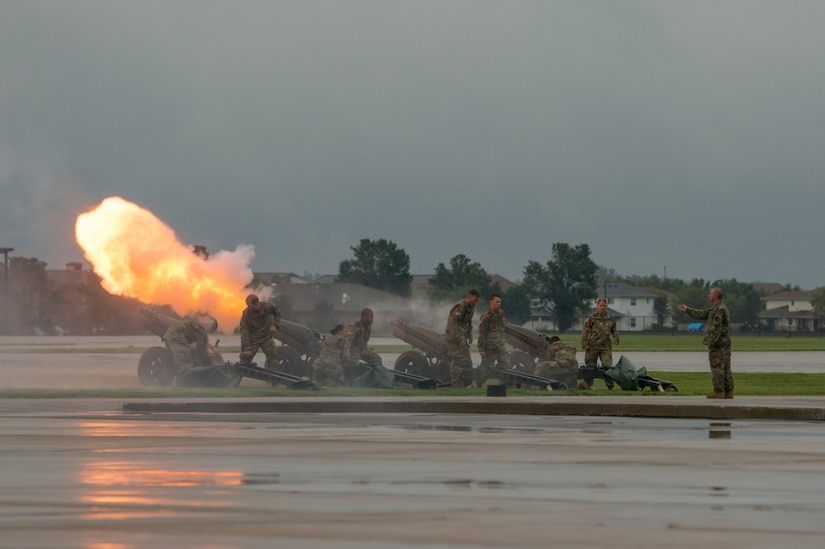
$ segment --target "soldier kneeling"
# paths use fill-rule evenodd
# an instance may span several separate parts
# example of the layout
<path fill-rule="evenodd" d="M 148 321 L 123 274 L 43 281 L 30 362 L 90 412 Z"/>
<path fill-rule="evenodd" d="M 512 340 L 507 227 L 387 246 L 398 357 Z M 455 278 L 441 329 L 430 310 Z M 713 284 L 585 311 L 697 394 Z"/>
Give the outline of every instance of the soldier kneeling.
<path fill-rule="evenodd" d="M 576 358 L 576 349 L 572 344 L 561 341 L 558 336 L 552 336 L 543 361 L 537 364 L 535 370 L 534 375 L 550 379 L 554 379 L 562 382 L 570 389 L 574 388 L 577 384 L 578 364 Z"/>
<path fill-rule="evenodd" d="M 330 334 L 324 338 L 320 355 L 313 365 L 314 372 L 312 381 L 319 387 L 331 387 L 345 385 L 344 374 L 344 365 L 350 357 L 350 341 L 348 329 L 343 324 L 338 324 L 331 330 Z"/>

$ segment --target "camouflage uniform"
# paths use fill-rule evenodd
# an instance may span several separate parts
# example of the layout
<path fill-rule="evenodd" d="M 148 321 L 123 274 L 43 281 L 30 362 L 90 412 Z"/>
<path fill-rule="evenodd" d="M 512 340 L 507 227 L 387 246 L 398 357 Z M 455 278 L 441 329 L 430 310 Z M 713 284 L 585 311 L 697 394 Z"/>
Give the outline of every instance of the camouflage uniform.
<path fill-rule="evenodd" d="M 731 342 L 729 334 L 729 328 L 730 314 L 728 309 L 721 300 L 708 309 L 696 309 L 687 307 L 685 311 L 691 318 L 699 320 L 706 320 L 706 333 L 703 343 L 707 345 L 709 352 L 709 362 L 712 375 L 713 388 L 715 393 L 733 393 L 734 385 L 731 369 Z"/>
<path fill-rule="evenodd" d="M 478 349 L 484 353 L 480 367 L 480 375 L 484 378 L 489 377 L 492 369 L 497 362 L 500 367 L 506 369 L 510 369 L 510 364 L 509 355 L 505 348 L 505 325 L 506 321 L 503 311 L 499 310 L 497 311 L 488 311 L 481 316 L 479 324 Z"/>
<path fill-rule="evenodd" d="M 561 341 L 556 341 L 549 345 L 543 361 L 537 364 L 535 370 L 534 375 L 563 382 L 568 388 L 573 389 L 577 385 L 578 363 L 576 357 L 576 349 L 572 344 Z"/>
<path fill-rule="evenodd" d="M 371 334 L 371 325 L 363 325 L 360 320 L 352 323 L 348 328 L 350 340 L 350 345 L 349 362 L 355 365 L 360 359 L 371 365 L 383 366 L 382 359 L 378 354 L 367 347 Z"/>
<path fill-rule="evenodd" d="M 591 367 L 595 367 L 599 359 L 603 368 L 607 368 L 613 365 L 612 354 L 612 339 L 617 338 L 618 334 L 615 321 L 609 313 L 601 315 L 597 312 L 588 316 L 584 323 L 583 329 L 581 335 L 582 346 L 585 351 L 585 356 L 584 361 L 586 366 Z"/>
<path fill-rule="evenodd" d="M 581 335 L 582 346 L 585 351 L 584 363 L 587 368 L 595 368 L 599 360 L 601 364 L 601 368 L 606 369 L 613 365 L 612 354 L 612 339 L 618 338 L 616 324 L 612 316 L 606 312 L 602 315 L 598 311 L 588 316 L 584 323 Z M 612 381 L 605 379 L 605 384 L 610 390 L 615 385 Z"/>
<path fill-rule="evenodd" d="M 450 311 L 445 332 L 445 339 L 447 346 L 447 353 L 451 360 L 450 369 L 451 383 L 453 387 L 467 388 L 473 381 L 472 362 L 470 351 L 469 342 L 472 338 L 472 320 L 475 306 L 468 303 L 466 299 L 454 305 Z"/>
<path fill-rule="evenodd" d="M 258 311 L 252 311 L 248 307 L 244 310 L 240 321 L 241 343 L 241 353 L 240 362 L 245 363 L 250 363 L 259 349 L 263 350 L 266 357 L 265 368 L 273 370 L 277 369 L 276 345 L 272 337 L 271 327 L 280 325 L 281 316 L 278 307 L 268 302 L 260 302 L 260 307 Z M 244 351 L 251 351 L 252 356 L 248 357 L 243 356 Z"/>
<path fill-rule="evenodd" d="M 183 374 L 195 366 L 208 366 L 212 364 L 208 349 L 208 335 L 206 330 L 200 322 L 193 318 L 186 317 L 173 323 L 165 332 L 162 339 L 172 355 L 178 371 L 178 375 Z M 189 347 L 192 343 L 196 344 L 194 351 Z"/>
<path fill-rule="evenodd" d="M 314 369 L 313 380 L 317 386 L 335 386 L 344 385 L 344 371 L 343 366 L 350 356 L 350 339 L 346 334 L 327 335 L 324 339 L 322 348 L 319 357 L 313 364 Z"/>

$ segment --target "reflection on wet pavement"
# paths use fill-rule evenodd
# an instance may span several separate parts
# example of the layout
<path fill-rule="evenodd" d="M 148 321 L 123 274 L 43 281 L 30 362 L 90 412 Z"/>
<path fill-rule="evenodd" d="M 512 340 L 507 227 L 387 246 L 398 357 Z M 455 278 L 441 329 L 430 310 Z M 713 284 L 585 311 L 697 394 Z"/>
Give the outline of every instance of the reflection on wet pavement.
<path fill-rule="evenodd" d="M 825 469 L 820 453 L 825 439 L 820 424 L 746 421 L 428 414 L 169 414 L 117 416 L 4 418 L 0 426 L 3 473 L 0 482 L 0 524 L 9 547 L 83 546 L 88 548 L 189 547 L 421 547 L 547 547 L 550 531 L 561 546 L 598 546 L 609 530 L 611 546 L 658 547 L 662 536 L 678 536 L 690 541 L 673 547 L 707 546 L 703 532 L 713 531 L 713 545 L 731 547 L 810 546 L 824 534 L 821 519 L 825 498 L 818 487 Z M 641 528 L 648 533 L 646 546 L 637 535 Z"/>

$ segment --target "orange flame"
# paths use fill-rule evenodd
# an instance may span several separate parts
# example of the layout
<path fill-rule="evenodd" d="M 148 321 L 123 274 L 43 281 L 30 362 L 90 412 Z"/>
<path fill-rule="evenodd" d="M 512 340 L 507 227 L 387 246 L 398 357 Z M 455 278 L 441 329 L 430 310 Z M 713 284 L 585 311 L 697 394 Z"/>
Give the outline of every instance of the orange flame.
<path fill-rule="evenodd" d="M 254 257 L 254 246 L 240 244 L 233 252 L 221 251 L 210 256 L 206 259 L 193 253 L 194 247 L 179 242 L 173 230 L 149 211 L 119 197 L 108 197 L 93 209 L 78 216 L 75 228 L 76 239 L 97 275 L 101 277 L 102 285 L 109 293 L 135 298 L 147 304 L 170 305 L 180 314 L 207 312 L 217 319 L 222 330 L 230 332 L 238 323 L 248 290 L 243 289 L 254 279 L 249 265 Z"/>

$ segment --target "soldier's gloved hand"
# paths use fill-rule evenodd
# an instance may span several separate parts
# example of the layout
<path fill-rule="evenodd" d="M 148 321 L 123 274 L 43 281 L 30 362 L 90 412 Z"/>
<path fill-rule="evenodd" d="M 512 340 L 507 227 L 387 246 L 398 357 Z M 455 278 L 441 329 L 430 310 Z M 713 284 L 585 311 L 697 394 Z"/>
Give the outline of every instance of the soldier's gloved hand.
<path fill-rule="evenodd" d="M 618 336 L 614 338 L 614 342 L 617 346 L 619 343 L 619 338 Z"/>
<path fill-rule="evenodd" d="M 245 358 L 251 358 L 253 355 L 252 351 L 248 350 L 244 350 L 242 353 L 242 357 Z"/>

